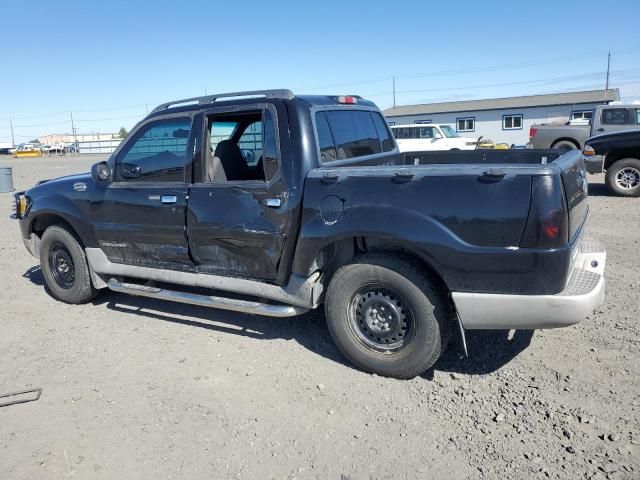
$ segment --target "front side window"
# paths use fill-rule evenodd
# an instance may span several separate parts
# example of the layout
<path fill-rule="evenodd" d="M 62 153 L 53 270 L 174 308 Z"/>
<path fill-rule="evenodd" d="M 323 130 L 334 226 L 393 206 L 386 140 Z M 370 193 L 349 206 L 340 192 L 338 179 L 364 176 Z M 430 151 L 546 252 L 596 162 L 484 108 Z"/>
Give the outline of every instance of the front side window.
<path fill-rule="evenodd" d="M 456 128 L 458 132 L 471 132 L 475 131 L 475 117 L 468 117 L 466 118 L 458 118 L 456 122 Z M 446 131 L 445 134 L 446 136 Z"/>
<path fill-rule="evenodd" d="M 627 123 L 627 109 L 606 109 L 602 111 L 602 123 L 612 125 L 623 125 Z"/>
<path fill-rule="evenodd" d="M 503 130 L 522 129 L 523 127 L 523 114 L 518 114 L 514 115 L 503 115 Z"/>
<path fill-rule="evenodd" d="M 459 136 L 457 133 L 451 126 L 447 125 L 443 125 L 440 127 L 442 131 L 447 138 L 458 138 Z"/>
<path fill-rule="evenodd" d="M 130 181 L 159 182 L 184 182 L 184 173 L 192 120 L 188 118 L 162 120 L 148 124 L 134 137 L 130 144 L 118 157 L 115 172 L 115 181 L 123 182 Z"/>

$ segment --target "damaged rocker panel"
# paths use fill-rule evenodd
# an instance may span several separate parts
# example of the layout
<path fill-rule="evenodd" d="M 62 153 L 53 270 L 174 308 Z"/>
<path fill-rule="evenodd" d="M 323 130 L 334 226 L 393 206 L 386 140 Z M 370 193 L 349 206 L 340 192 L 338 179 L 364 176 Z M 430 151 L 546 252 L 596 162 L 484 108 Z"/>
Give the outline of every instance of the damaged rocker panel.
<path fill-rule="evenodd" d="M 253 280 L 198 273 L 144 267 L 114 263 L 109 260 L 100 248 L 86 248 L 86 254 L 92 275 L 96 289 L 107 286 L 104 280 L 97 282 L 95 277 L 110 275 L 138 278 L 189 286 L 219 290 L 248 295 L 306 308 L 315 308 L 319 305 L 323 290 L 320 272 L 315 272 L 308 277 L 292 274 L 287 285 L 283 287 Z"/>

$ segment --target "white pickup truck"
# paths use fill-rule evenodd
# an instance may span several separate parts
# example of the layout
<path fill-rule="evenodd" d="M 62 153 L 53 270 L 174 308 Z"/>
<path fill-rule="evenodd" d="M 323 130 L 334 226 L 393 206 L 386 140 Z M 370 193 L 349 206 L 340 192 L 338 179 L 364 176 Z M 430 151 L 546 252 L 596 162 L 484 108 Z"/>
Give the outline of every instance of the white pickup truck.
<path fill-rule="evenodd" d="M 394 125 L 390 127 L 396 139 L 400 152 L 443 150 L 475 150 L 478 138 L 461 137 L 452 126 L 444 124 L 410 124 L 408 125 Z"/>

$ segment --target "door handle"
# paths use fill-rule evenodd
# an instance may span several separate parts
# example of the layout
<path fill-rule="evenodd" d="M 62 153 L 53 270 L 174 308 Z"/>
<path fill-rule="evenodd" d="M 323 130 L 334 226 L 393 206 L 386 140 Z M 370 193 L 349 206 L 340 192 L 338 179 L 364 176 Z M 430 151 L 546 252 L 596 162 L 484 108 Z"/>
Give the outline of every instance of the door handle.
<path fill-rule="evenodd" d="M 173 195 L 163 195 L 162 194 L 161 199 L 162 204 L 175 204 L 177 201 L 177 196 Z"/>
<path fill-rule="evenodd" d="M 263 200 L 263 205 L 264 205 L 271 208 L 277 208 L 281 207 L 283 201 L 279 198 L 268 198 Z"/>
<path fill-rule="evenodd" d="M 604 130 L 604 128 L 600 128 L 596 130 L 599 132 L 603 132 Z"/>

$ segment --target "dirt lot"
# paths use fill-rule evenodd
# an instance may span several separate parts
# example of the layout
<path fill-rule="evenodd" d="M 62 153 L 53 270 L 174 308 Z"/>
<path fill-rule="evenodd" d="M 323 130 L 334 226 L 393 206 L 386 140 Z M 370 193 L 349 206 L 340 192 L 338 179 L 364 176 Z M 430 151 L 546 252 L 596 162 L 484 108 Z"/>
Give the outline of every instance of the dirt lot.
<path fill-rule="evenodd" d="M 22 246 L 17 223 L 9 219 L 12 196 L 0 193 L 0 255 L 3 263 L 0 281 L 0 394 L 37 386 L 44 389 L 39 401 L 0 408 L 0 479 L 121 478 L 181 479 L 186 478 L 278 479 L 529 478 L 640 478 L 640 342 L 638 321 L 640 317 L 640 200 L 608 197 L 601 176 L 591 176 L 591 212 L 588 233 L 602 241 L 608 250 L 606 303 L 585 321 L 571 328 L 544 331 L 471 333 L 468 337 L 471 359 L 460 359 L 452 347 L 431 373 L 410 381 L 397 381 L 363 373 L 349 366 L 331 343 L 321 311 L 286 320 L 257 317 L 105 293 L 90 305 L 70 306 L 55 301 L 46 293 L 38 263 Z M 13 166 L 15 187 L 22 190 L 38 180 L 86 170 L 96 157 L 13 159 L 0 157 L 0 165 Z"/>

